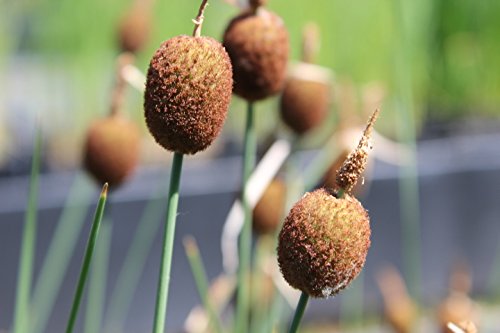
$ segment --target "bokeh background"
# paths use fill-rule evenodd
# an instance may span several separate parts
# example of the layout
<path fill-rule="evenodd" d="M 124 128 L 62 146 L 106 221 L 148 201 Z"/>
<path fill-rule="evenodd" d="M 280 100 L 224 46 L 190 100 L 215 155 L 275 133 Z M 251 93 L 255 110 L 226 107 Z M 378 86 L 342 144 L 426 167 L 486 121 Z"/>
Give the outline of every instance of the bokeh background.
<path fill-rule="evenodd" d="M 446 293 L 449 274 L 455 260 L 465 260 L 471 266 L 474 296 L 492 307 L 500 290 L 499 208 L 497 203 L 500 185 L 500 49 L 500 2 L 495 0 L 472 1 L 462 0 L 379 1 L 365 0 L 271 0 L 268 7 L 281 15 L 290 33 L 292 62 L 300 60 L 302 27 L 309 22 L 317 22 L 321 32 L 321 46 L 317 63 L 335 72 L 335 111 L 342 107 L 342 98 L 348 98 L 353 112 L 360 112 L 364 89 L 375 85 L 384 91 L 377 131 L 389 139 L 407 146 L 410 161 L 402 166 L 376 160 L 371 188 L 363 200 L 373 213 L 374 233 L 372 253 L 368 260 L 365 281 L 345 292 L 365 296 L 366 313 L 373 314 L 382 308 L 374 275 L 383 262 L 394 264 L 405 273 L 412 294 L 432 309 Z M 35 277 L 39 272 L 54 229 L 74 182 L 87 191 L 81 204 L 91 215 L 94 183 L 79 172 L 84 135 L 90 121 L 108 113 L 118 52 L 117 25 L 133 2 L 120 0 L 0 0 L 0 223 L 2 250 L 0 256 L 0 329 L 9 327 L 12 316 L 19 246 L 35 132 L 39 124 L 43 134 L 40 222 Z M 196 235 L 204 254 L 209 276 L 213 278 L 222 269 L 217 237 L 239 185 L 241 144 L 244 121 L 244 102 L 235 97 L 222 135 L 207 152 L 188 159 L 183 185 L 185 222 L 178 233 Z M 140 125 L 143 134 L 141 166 L 131 182 L 118 191 L 112 200 L 115 218 L 127 227 L 114 226 L 109 285 L 115 281 L 123 253 L 148 202 L 166 194 L 170 154 L 157 147 L 148 133 L 143 120 L 142 94 L 131 87 L 127 90 L 126 114 Z M 136 66 L 145 73 L 151 55 L 163 40 L 179 34 L 190 34 L 198 0 L 156 0 L 153 5 L 152 32 L 146 47 L 137 56 Z M 148 329 L 153 307 L 157 249 L 150 256 L 143 278 L 144 291 L 136 297 L 127 332 Z M 241 9 L 221 0 L 212 0 L 206 12 L 203 33 L 220 40 L 227 23 Z M 257 105 L 257 126 L 261 146 L 265 146 L 268 135 L 284 129 L 277 114 L 277 97 Z M 178 312 L 170 315 L 172 328 L 179 328 L 187 312 L 198 300 L 193 287 L 185 294 L 175 287 L 172 298 L 179 300 Z M 341 302 L 312 303 L 311 321 L 342 317 Z M 70 301 L 72 282 L 78 269 L 79 257 L 77 250 L 56 306 L 63 311 Z M 194 285 L 180 243 L 175 246 L 179 259 L 172 283 Z M 64 311 L 61 318 L 52 314 L 47 332 L 60 331 L 67 315 Z M 321 147 L 310 144 L 298 159 L 306 162 Z M 347 318 L 359 319 L 359 303 L 346 306 Z M 486 331 L 495 332 L 494 324 L 486 320 Z M 82 248 L 85 235 L 83 231 L 77 249 Z M 164 179 L 163 193 L 157 179 Z"/>

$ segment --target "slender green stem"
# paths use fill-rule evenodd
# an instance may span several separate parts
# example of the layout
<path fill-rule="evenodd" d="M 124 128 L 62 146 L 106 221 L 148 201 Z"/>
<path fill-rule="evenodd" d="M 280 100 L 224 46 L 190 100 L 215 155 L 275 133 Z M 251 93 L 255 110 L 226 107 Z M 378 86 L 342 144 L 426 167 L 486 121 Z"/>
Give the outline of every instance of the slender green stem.
<path fill-rule="evenodd" d="M 245 129 L 243 159 L 243 170 L 241 200 L 244 211 L 244 222 L 240 237 L 238 277 L 237 303 L 236 307 L 235 328 L 235 332 L 242 333 L 246 333 L 248 328 L 249 316 L 249 290 L 248 279 L 250 270 L 251 258 L 251 238 L 252 210 L 246 194 L 249 178 L 255 165 L 256 145 L 256 136 L 254 126 L 254 110 L 252 101 L 248 103 Z"/>
<path fill-rule="evenodd" d="M 48 250 L 41 267 L 41 271 L 34 287 L 32 303 L 32 310 L 33 314 L 30 332 L 39 333 L 44 332 L 50 315 L 54 307 L 55 300 L 68 266 L 71 256 L 74 252 L 76 245 L 84 223 L 90 201 L 91 194 L 94 188 L 87 180 L 87 176 L 79 173 L 72 184 Z"/>
<path fill-rule="evenodd" d="M 303 292 L 302 292 L 293 318 L 292 323 L 289 330 L 289 333 L 296 333 L 300 324 L 302 318 L 306 308 L 309 299 L 309 295 L 307 293 Z"/>
<path fill-rule="evenodd" d="M 84 333 L 96 333 L 101 331 L 102 316 L 104 307 L 109 258 L 112 232 L 112 221 L 108 218 L 103 221 L 100 233 L 100 240 L 96 247 L 96 251 L 94 263 L 90 272 L 89 285 L 86 310 L 85 312 L 84 329 Z"/>
<path fill-rule="evenodd" d="M 167 306 L 172 258 L 176 219 L 177 215 L 177 210 L 179 198 L 179 189 L 182 166 L 183 155 L 179 153 L 174 153 L 174 157 L 172 167 L 170 179 L 170 187 L 168 196 L 167 213 L 166 226 L 165 224 L 161 263 L 157 291 L 154 322 L 153 329 L 153 333 L 162 333 L 164 330 Z"/>
<path fill-rule="evenodd" d="M 137 289 L 141 275 L 147 262 L 146 258 L 150 252 L 153 244 L 153 240 L 160 228 L 162 217 L 165 213 L 165 208 L 164 198 L 160 196 L 159 189 L 163 194 L 163 185 L 158 188 L 153 195 L 156 197 L 150 199 L 139 221 L 131 244 L 128 250 L 114 287 L 110 297 L 107 320 L 104 330 L 107 333 L 125 331 L 122 329 L 129 309 L 132 302 L 134 293 Z"/>
<path fill-rule="evenodd" d="M 14 316 L 13 333 L 22 333 L 26 332 L 29 324 L 30 313 L 29 315 L 30 292 L 32 280 L 35 242 L 36 234 L 36 219 L 38 192 L 38 188 L 39 184 L 38 180 L 40 164 L 41 146 L 42 141 L 40 128 L 38 128 L 35 140 L 31 170 L 29 196 L 28 203 L 24 224 L 21 247 L 20 260 L 18 271 L 18 284 L 16 294 L 16 302 Z"/>
<path fill-rule="evenodd" d="M 203 305 L 209 316 L 210 322 L 215 333 L 222 333 L 223 329 L 215 308 L 209 298 L 209 284 L 196 242 L 193 237 L 186 237 L 184 240 L 184 244 L 186 253 L 190 266 L 198 291 L 200 297 L 203 303 Z"/>
<path fill-rule="evenodd" d="M 65 333 L 72 333 L 76 320 L 83 293 L 91 262 L 97 239 L 102 219 L 107 197 L 108 184 L 106 183 L 103 187 L 95 214 L 94 219 L 87 244 L 83 260 L 77 287 L 75 293 L 68 323 L 66 329 Z"/>

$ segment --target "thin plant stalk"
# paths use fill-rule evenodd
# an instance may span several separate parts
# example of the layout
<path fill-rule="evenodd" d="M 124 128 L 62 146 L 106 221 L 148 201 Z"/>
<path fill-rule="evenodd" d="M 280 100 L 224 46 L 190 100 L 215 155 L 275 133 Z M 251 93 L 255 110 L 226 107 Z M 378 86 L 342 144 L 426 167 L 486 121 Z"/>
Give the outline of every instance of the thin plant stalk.
<path fill-rule="evenodd" d="M 32 281 L 35 243 L 36 235 L 36 217 L 38 196 L 40 160 L 41 156 L 41 146 L 42 138 L 40 128 L 38 128 L 35 138 L 31 171 L 28 204 L 25 216 L 24 226 L 21 245 L 21 249 L 17 280 L 18 282 L 16 293 L 16 300 L 14 314 L 13 333 L 25 333 L 29 327 L 29 318 L 31 318 L 29 306 L 30 306 L 30 292 Z"/>
<path fill-rule="evenodd" d="M 121 332 L 129 309 L 132 302 L 134 293 L 137 289 L 142 272 L 146 263 L 146 259 L 151 250 L 153 243 L 152 241 L 160 228 L 162 217 L 165 212 L 164 198 L 155 194 L 155 198 L 150 199 L 141 216 L 131 244 L 126 255 L 110 297 L 107 320 L 105 327 L 104 332 Z M 163 185 L 159 188 L 163 192 Z"/>
<path fill-rule="evenodd" d="M 108 185 L 106 182 L 103 187 L 94 217 L 92 226 L 86 248 L 78 281 L 69 318 L 65 333 L 72 333 L 75 325 L 83 293 L 95 247 L 102 219 L 107 198 Z"/>
<path fill-rule="evenodd" d="M 210 300 L 208 289 L 209 284 L 196 241 L 191 237 L 186 237 L 184 240 L 184 244 L 185 250 L 195 282 L 200 297 L 206 312 L 208 313 L 210 322 L 214 333 L 223 333 L 223 328 L 214 306 Z"/>
<path fill-rule="evenodd" d="M 399 169 L 400 208 L 402 231 L 403 257 L 405 276 L 409 291 L 413 298 L 419 301 L 421 280 L 420 235 L 420 222 L 418 176 L 416 149 L 416 135 L 414 98 L 412 88 L 411 65 L 408 61 L 410 54 L 411 38 L 410 33 L 408 5 L 397 1 L 393 1 L 395 22 L 399 32 L 396 39 L 395 58 L 395 67 L 396 97 L 395 106 L 397 110 L 397 124 L 399 140 L 407 146 L 408 152 L 406 164 Z"/>
<path fill-rule="evenodd" d="M 100 332 L 104 307 L 106 290 L 106 284 L 108 273 L 108 267 L 110 251 L 112 228 L 111 220 L 107 219 L 102 223 L 99 242 L 96 247 L 95 259 L 90 274 L 88 295 L 85 314 L 84 327 L 84 333 L 93 333 Z"/>
<path fill-rule="evenodd" d="M 297 331 L 308 303 L 309 297 L 308 293 L 302 292 L 297 306 L 295 312 L 289 331 L 289 333 L 296 333 Z"/>
<path fill-rule="evenodd" d="M 67 270 L 68 264 L 76 246 L 78 237 L 82 229 L 90 202 L 90 195 L 93 188 L 86 179 L 89 177 L 79 173 L 72 184 L 48 250 L 42 265 L 41 271 L 34 287 L 32 302 L 32 308 L 33 314 L 30 332 L 39 333 L 44 332 L 50 315 L 54 307 L 56 297 L 62 283 L 63 277 Z"/>
<path fill-rule="evenodd" d="M 153 329 L 153 333 L 161 333 L 164 331 L 168 297 L 173 248 L 177 210 L 179 198 L 179 189 L 182 166 L 183 158 L 183 154 L 175 152 L 174 155 L 170 179 L 170 187 L 168 196 L 167 213 L 167 217 L 165 226 L 161 262 L 157 292 Z"/>
<path fill-rule="evenodd" d="M 241 200 L 244 212 L 244 221 L 240 237 L 239 256 L 238 279 L 236 313 L 235 320 L 235 332 L 242 333 L 247 333 L 249 318 L 249 298 L 250 291 L 248 283 L 251 262 L 252 210 L 248 198 L 247 190 L 248 186 L 248 180 L 255 166 L 256 156 L 256 135 L 254 125 L 254 107 L 253 102 L 248 102 L 246 116 L 246 121 L 244 139 L 243 164 L 243 172 L 242 183 Z"/>

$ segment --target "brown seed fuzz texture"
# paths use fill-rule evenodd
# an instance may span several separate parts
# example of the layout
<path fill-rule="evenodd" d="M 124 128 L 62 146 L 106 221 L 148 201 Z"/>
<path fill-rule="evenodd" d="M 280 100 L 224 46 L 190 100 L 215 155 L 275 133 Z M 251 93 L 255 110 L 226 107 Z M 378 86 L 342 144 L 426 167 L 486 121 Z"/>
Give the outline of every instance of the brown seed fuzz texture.
<path fill-rule="evenodd" d="M 261 198 L 255 207 L 253 213 L 253 228 L 256 233 L 260 235 L 267 234 L 271 234 L 275 232 L 281 223 L 284 211 L 286 190 L 285 185 L 282 180 L 274 179 L 269 185 L 263 194 Z"/>
<path fill-rule="evenodd" d="M 291 286 L 304 292 L 313 297 L 325 298 L 336 294 L 347 286 L 360 272 L 365 262 L 370 243 L 370 233 L 369 216 L 360 203 L 353 197 L 346 194 L 344 198 L 338 199 L 330 192 L 325 189 L 320 189 L 313 192 L 307 193 L 295 204 L 286 218 L 279 236 L 278 253 L 278 260 L 280 268 L 285 279 Z"/>
<path fill-rule="evenodd" d="M 281 98 L 280 107 L 281 117 L 284 123 L 296 133 L 300 135 L 305 133 L 314 128 L 320 126 L 327 116 L 330 97 L 330 87 L 322 82 L 318 82 L 296 78 L 290 78 L 286 83 Z"/>
<path fill-rule="evenodd" d="M 231 97 L 232 85 L 232 70 L 229 58 L 222 45 L 211 37 L 193 37 L 184 35 L 171 38 L 163 43 L 154 55 L 151 61 L 147 76 L 144 107 L 147 126 L 155 139 L 159 144 L 168 150 L 184 154 L 193 154 L 207 148 L 219 134 L 225 121 Z"/>
<path fill-rule="evenodd" d="M 123 183 L 132 173 L 138 162 L 140 146 L 140 135 L 136 124 L 118 115 L 95 121 L 90 127 L 88 131 L 84 148 L 84 167 L 101 185 L 107 181 L 110 187 L 116 187 Z"/>
<path fill-rule="evenodd" d="M 337 173 L 336 182 L 338 187 L 350 193 L 353 189 L 366 167 L 368 160 L 368 154 L 371 148 L 371 134 L 372 128 L 378 116 L 379 111 L 377 109 L 369 120 L 362 137 L 356 149 L 352 152 L 349 155 Z"/>
<path fill-rule="evenodd" d="M 233 65 L 234 87 L 234 93 L 247 100 L 252 101 L 260 100 L 275 94 L 281 90 L 285 78 L 288 59 L 289 45 L 288 33 L 280 17 L 260 6 L 255 13 L 251 11 L 242 13 L 231 21 L 224 34 L 223 43 L 231 59 Z"/>

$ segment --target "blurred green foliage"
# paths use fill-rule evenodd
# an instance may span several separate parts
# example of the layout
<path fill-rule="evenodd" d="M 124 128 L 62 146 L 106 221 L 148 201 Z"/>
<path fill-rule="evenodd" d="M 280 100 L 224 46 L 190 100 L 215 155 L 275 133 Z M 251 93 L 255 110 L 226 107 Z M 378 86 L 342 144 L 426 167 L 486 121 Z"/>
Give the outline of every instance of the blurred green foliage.
<path fill-rule="evenodd" d="M 410 78 L 418 124 L 426 116 L 445 119 L 476 114 L 498 116 L 500 97 L 500 46 L 497 39 L 500 34 L 500 2 L 496 0 L 421 0 L 417 1 L 401 0 L 408 14 L 402 20 L 394 6 L 398 0 L 318 0 L 310 1 L 288 0 L 270 0 L 269 7 L 281 15 L 289 29 L 292 43 L 291 58 L 297 61 L 300 56 L 301 30 L 305 23 L 315 21 L 320 25 L 322 42 L 318 63 L 334 70 L 338 78 L 348 77 L 359 86 L 375 80 L 387 87 L 389 97 L 394 93 L 396 82 L 395 54 L 401 51 L 397 33 L 406 24 L 406 74 Z M 64 98 L 71 98 L 69 111 L 75 124 L 86 123 L 89 119 L 105 112 L 114 75 L 114 58 L 117 53 L 116 40 L 116 24 L 132 4 L 132 0 L 89 0 L 83 1 L 61 0 L 0 0 L 0 69 L 5 70 L 17 56 L 29 57 L 53 70 L 63 70 L 68 78 Z M 146 49 L 138 58 L 138 67 L 145 72 L 149 58 L 161 41 L 178 34 L 190 34 L 192 30 L 191 18 L 195 17 L 199 0 L 157 0 L 154 5 L 153 33 Z M 212 0 L 206 12 L 203 33 L 220 39 L 227 22 L 240 10 L 221 0 Z M 141 118 L 141 96 L 130 96 L 134 117 Z M 389 121 L 392 110 L 389 109 L 380 126 L 389 128 L 394 125 Z M 65 117 L 67 113 L 63 112 L 57 117 Z M 50 108 L 42 112 L 56 112 Z"/>

